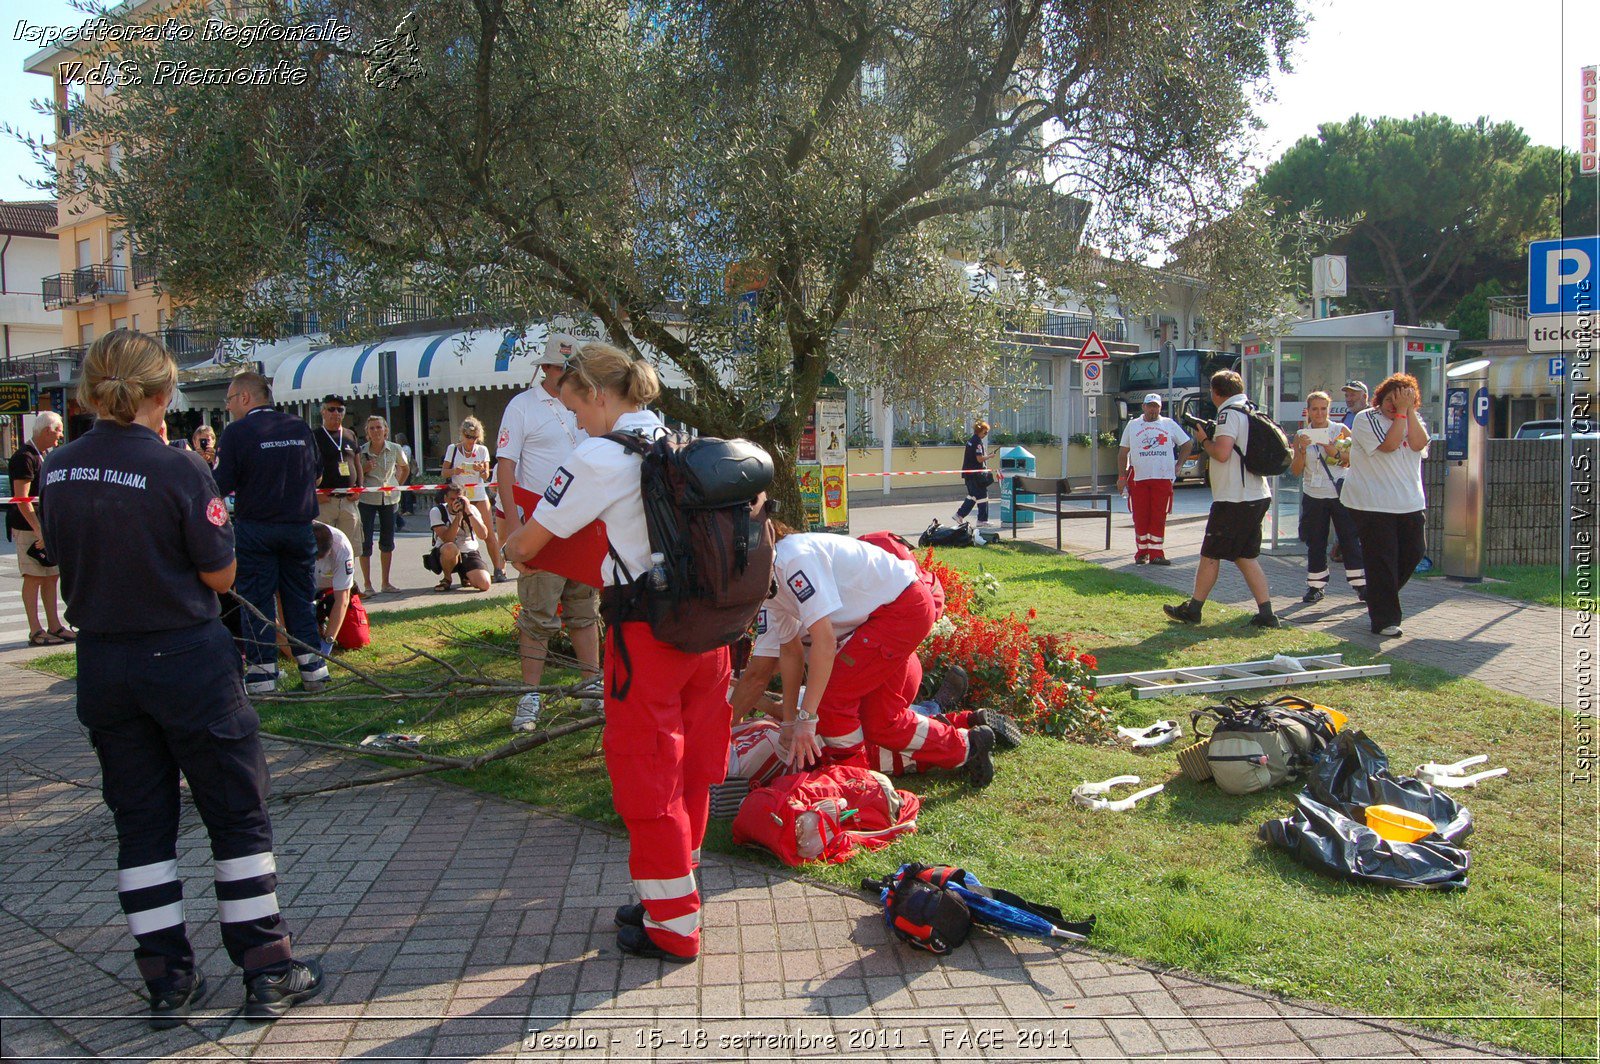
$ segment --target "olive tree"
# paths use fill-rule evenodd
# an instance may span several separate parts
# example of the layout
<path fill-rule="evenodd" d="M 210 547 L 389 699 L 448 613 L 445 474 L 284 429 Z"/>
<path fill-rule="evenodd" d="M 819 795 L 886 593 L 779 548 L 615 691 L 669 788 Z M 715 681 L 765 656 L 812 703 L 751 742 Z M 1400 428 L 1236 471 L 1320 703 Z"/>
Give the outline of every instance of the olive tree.
<path fill-rule="evenodd" d="M 746 435 L 770 447 L 785 472 L 824 373 L 884 390 L 889 401 L 948 398 L 958 384 L 994 384 L 996 331 L 1065 284 L 1081 284 L 1087 244 L 1115 261 L 1140 259 L 1234 208 L 1252 110 L 1303 27 L 1295 0 L 429 0 L 305 0 L 292 5 L 296 25 L 335 19 L 350 35 L 338 41 L 187 39 L 124 44 L 121 58 L 134 66 L 110 105 L 73 115 L 87 142 L 122 144 L 120 164 L 62 171 L 126 221 L 170 293 L 201 315 L 270 334 L 293 311 L 317 310 L 324 321 L 410 293 L 511 320 L 576 313 L 636 354 L 650 349 L 682 370 L 693 390 L 662 398 L 663 411 L 711 433 Z M 305 72 L 269 85 L 194 85 L 155 77 L 159 64 Z M 988 262 L 1004 281 L 1005 300 L 971 298 L 957 262 Z M 270 3 L 253 13 L 280 24 L 289 16 Z"/>

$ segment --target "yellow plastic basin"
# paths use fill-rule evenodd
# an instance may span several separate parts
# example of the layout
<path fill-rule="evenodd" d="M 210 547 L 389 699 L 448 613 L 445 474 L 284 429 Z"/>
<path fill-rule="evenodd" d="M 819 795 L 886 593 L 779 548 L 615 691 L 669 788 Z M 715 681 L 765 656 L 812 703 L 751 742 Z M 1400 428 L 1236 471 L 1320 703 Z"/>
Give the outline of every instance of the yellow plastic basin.
<path fill-rule="evenodd" d="M 1372 805 L 1366 809 L 1366 825 L 1386 840 L 1402 842 L 1415 842 L 1435 832 L 1436 827 L 1428 817 L 1392 805 Z"/>

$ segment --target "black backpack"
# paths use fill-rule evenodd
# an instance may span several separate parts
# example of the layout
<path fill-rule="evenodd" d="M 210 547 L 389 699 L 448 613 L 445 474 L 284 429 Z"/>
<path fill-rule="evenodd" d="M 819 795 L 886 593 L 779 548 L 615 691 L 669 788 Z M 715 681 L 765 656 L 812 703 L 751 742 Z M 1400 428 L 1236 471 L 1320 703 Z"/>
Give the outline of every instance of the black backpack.
<path fill-rule="evenodd" d="M 961 870 L 947 866 L 926 867 L 911 863 L 883 881 L 864 880 L 862 886 L 867 889 L 887 888 L 884 900 L 886 924 L 896 937 L 914 947 L 939 955 L 947 954 L 969 938 L 973 922 L 971 911 L 965 900 L 947 885 L 951 879 L 965 876 Z"/>
<path fill-rule="evenodd" d="M 976 545 L 971 528 L 966 521 L 950 526 L 944 526 L 935 518 L 930 525 L 919 537 L 918 546 L 923 548 L 932 547 L 967 547 Z"/>
<path fill-rule="evenodd" d="M 751 502 L 773 482 L 774 466 L 767 452 L 746 440 L 727 440 L 668 432 L 652 439 L 637 433 L 612 433 L 604 437 L 642 457 L 641 485 L 651 550 L 664 556 L 668 586 L 662 591 L 651 587 L 651 573 L 630 573 L 613 548 L 610 554 L 625 584 L 606 590 L 607 623 L 620 635 L 619 621 L 646 620 L 656 638 L 686 652 L 700 653 L 738 642 L 771 592 L 775 535 L 766 508 L 752 514 Z"/>
<path fill-rule="evenodd" d="M 1243 408 L 1247 418 L 1248 432 L 1247 443 L 1242 458 L 1242 470 L 1263 477 L 1281 476 L 1289 471 L 1293 459 L 1288 439 L 1279 426 L 1252 403 L 1247 401 Z"/>

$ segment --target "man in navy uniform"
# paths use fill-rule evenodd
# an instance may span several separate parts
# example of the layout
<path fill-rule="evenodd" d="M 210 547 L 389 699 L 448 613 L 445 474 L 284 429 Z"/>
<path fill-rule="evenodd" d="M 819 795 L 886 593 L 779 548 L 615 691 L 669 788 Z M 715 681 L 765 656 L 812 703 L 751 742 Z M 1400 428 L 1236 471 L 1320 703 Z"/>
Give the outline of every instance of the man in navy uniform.
<path fill-rule="evenodd" d="M 236 590 L 266 618 L 275 618 L 280 595 L 286 629 L 298 644 L 292 647 L 305 691 L 320 691 L 328 678 L 327 664 L 316 651 L 321 642 L 313 605 L 316 550 L 312 524 L 318 513 L 315 491 L 320 475 L 319 451 L 309 426 L 302 420 L 272 408 L 268 379 L 257 372 L 245 371 L 232 377 L 225 400 L 232 419 L 221 436 L 215 480 L 223 494 L 233 494 L 238 562 Z M 251 694 L 266 694 L 276 690 L 278 648 L 274 630 L 249 611 L 242 612 L 246 691 Z"/>

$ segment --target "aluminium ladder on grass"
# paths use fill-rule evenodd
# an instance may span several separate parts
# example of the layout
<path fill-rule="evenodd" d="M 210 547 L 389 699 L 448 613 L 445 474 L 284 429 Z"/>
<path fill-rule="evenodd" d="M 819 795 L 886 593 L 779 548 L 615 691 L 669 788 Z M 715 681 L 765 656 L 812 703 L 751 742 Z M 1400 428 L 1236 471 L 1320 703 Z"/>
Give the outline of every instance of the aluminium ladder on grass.
<path fill-rule="evenodd" d="M 1284 686 L 1387 675 L 1391 672 L 1388 664 L 1358 666 L 1344 665 L 1341 653 L 1295 657 L 1280 656 L 1270 660 L 1102 675 L 1094 677 L 1097 689 L 1126 684 L 1135 688 L 1138 699 Z"/>

